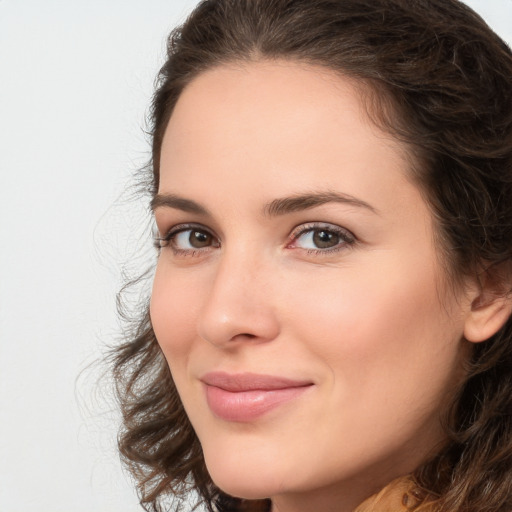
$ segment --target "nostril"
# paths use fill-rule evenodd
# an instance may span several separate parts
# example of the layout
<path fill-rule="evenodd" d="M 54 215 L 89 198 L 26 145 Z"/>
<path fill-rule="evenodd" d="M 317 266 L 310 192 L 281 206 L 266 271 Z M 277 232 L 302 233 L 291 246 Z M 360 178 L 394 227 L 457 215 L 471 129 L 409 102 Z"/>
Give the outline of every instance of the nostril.
<path fill-rule="evenodd" d="M 257 337 L 255 334 L 247 333 L 239 333 L 238 335 L 234 336 L 233 340 L 234 339 L 240 337 L 248 338 L 249 339 L 253 339 Z"/>

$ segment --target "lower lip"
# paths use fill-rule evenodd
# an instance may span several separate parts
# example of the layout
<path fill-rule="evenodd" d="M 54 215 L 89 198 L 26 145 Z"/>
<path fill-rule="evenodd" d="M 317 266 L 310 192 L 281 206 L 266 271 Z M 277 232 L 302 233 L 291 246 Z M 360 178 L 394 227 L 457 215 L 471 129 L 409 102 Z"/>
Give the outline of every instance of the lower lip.
<path fill-rule="evenodd" d="M 253 390 L 232 392 L 217 387 L 206 385 L 206 396 L 208 405 L 215 416 L 227 421 L 238 422 L 250 422 L 260 417 L 274 409 L 296 398 L 304 393 L 310 386 L 305 386 L 266 390 Z"/>

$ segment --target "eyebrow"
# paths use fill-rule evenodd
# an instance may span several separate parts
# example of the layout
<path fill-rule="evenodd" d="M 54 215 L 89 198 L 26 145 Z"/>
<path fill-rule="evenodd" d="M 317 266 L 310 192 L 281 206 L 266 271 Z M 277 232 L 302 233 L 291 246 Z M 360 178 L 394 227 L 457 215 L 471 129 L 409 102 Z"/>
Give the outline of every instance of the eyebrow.
<path fill-rule="evenodd" d="M 154 213 L 156 209 L 164 207 L 172 208 L 184 211 L 184 212 L 202 215 L 209 215 L 208 210 L 198 203 L 192 200 L 184 198 L 174 194 L 157 194 L 152 200 L 150 204 L 151 209 Z"/>
<path fill-rule="evenodd" d="M 378 211 L 372 206 L 364 201 L 347 194 L 330 191 L 326 192 L 306 193 L 282 198 L 278 198 L 265 205 L 263 210 L 264 214 L 273 217 L 314 208 L 331 202 L 340 203 L 366 209 L 378 215 Z M 211 214 L 205 207 L 192 200 L 184 198 L 175 194 L 157 194 L 152 200 L 150 205 L 153 212 L 159 208 L 165 207 L 177 209 L 185 212 L 207 216 Z"/>
<path fill-rule="evenodd" d="M 279 216 L 294 212 L 310 209 L 330 202 L 341 203 L 366 209 L 378 215 L 378 211 L 372 206 L 364 201 L 347 194 L 330 191 L 325 192 L 309 193 L 282 198 L 275 199 L 265 206 L 264 213 L 270 216 Z"/>

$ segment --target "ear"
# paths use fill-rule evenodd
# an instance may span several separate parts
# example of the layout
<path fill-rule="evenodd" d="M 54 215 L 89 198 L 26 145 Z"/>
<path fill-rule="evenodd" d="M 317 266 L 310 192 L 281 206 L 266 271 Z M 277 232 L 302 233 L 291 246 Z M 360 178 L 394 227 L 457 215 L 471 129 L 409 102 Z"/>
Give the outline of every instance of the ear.
<path fill-rule="evenodd" d="M 465 322 L 464 329 L 464 336 L 466 340 L 476 343 L 484 341 L 488 339 L 492 336 L 506 323 L 512 312 L 512 283 L 510 278 L 504 280 L 503 278 L 498 280 L 495 274 L 494 278 L 488 274 L 477 285 L 473 286 L 470 292 L 471 299 L 471 308 Z"/>

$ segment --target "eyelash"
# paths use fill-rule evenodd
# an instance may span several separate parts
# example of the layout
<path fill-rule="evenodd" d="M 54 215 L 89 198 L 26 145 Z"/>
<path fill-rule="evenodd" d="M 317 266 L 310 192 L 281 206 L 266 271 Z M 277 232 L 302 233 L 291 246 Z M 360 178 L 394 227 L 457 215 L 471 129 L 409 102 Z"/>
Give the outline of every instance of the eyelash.
<path fill-rule="evenodd" d="M 191 257 L 198 256 L 211 249 L 220 247 L 220 243 L 212 232 L 200 224 L 180 224 L 173 227 L 162 237 L 155 236 L 155 247 L 159 250 L 165 247 L 170 247 L 176 256 L 184 256 Z M 357 241 L 356 237 L 349 231 L 342 227 L 327 223 L 321 222 L 312 222 L 310 223 L 302 224 L 293 229 L 290 238 L 290 242 L 286 243 L 286 248 L 294 248 L 298 240 L 305 234 L 316 231 L 324 231 L 339 237 L 339 242 L 334 246 L 329 248 L 303 249 L 309 254 L 325 256 L 344 250 L 354 245 Z M 191 230 L 195 230 L 212 237 L 213 240 L 217 240 L 216 245 L 205 246 L 204 248 L 190 249 L 181 249 L 176 246 L 174 242 L 175 238 L 180 234 Z"/>
<path fill-rule="evenodd" d="M 339 236 L 339 241 L 335 246 L 328 248 L 305 249 L 308 254 L 329 255 L 346 249 L 356 243 L 356 237 L 351 232 L 344 228 L 332 224 L 321 222 L 312 222 L 310 223 L 302 224 L 294 229 L 291 234 L 291 242 L 287 244 L 286 248 L 293 248 L 296 243 L 304 234 L 317 231 L 323 231 Z"/>
<path fill-rule="evenodd" d="M 180 249 L 173 243 L 176 237 L 181 233 L 193 230 L 210 235 L 215 241 L 216 237 L 210 231 L 201 225 L 197 224 L 180 224 L 173 227 L 162 237 L 155 237 L 155 247 L 160 250 L 166 247 L 170 247 L 176 256 L 197 256 L 207 250 L 211 250 L 212 246 L 208 246 L 204 248 L 195 250 L 185 249 Z"/>

